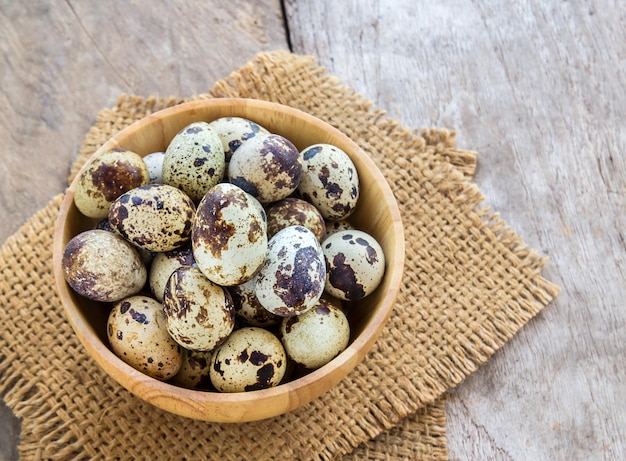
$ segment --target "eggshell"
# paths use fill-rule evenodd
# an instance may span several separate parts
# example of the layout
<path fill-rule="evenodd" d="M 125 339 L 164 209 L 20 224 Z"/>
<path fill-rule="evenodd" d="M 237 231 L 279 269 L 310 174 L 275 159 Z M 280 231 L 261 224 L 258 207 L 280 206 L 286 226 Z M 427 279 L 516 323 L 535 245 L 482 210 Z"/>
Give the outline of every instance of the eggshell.
<path fill-rule="evenodd" d="M 150 179 L 148 168 L 142 158 L 137 154 L 122 148 L 114 148 L 93 156 L 79 175 L 76 184 L 74 194 L 74 202 L 78 210 L 87 217 L 101 219 L 107 217 L 110 206 L 114 200 L 127 191 L 148 183 Z"/>
<path fill-rule="evenodd" d="M 172 186 L 161 184 L 149 184 L 129 191 L 117 198 L 113 203 L 109 211 L 109 221 L 111 226 L 122 236 L 137 246 L 151 251 L 160 252 L 169 251 L 183 246 L 190 240 L 192 224 L 195 216 L 195 206 L 191 199 L 182 191 Z"/>
<path fill-rule="evenodd" d="M 248 325 L 253 326 L 266 327 L 276 325 L 282 320 L 282 317 L 272 314 L 259 303 L 255 291 L 255 280 L 254 278 L 244 283 L 231 287 L 229 290 L 232 296 L 237 316 Z"/>
<path fill-rule="evenodd" d="M 322 244 L 323 252 L 326 260 L 327 274 L 325 288 L 329 294 L 343 300 L 354 301 L 362 298 L 372 293 L 380 283 L 384 275 L 385 269 L 385 257 L 381 247 L 374 237 L 360 230 L 345 230 L 336 232 L 325 239 Z"/>
<path fill-rule="evenodd" d="M 167 329 L 174 340 L 186 349 L 202 351 L 210 351 L 223 342 L 233 330 L 235 325 L 235 312 L 231 296 L 226 289 L 210 281 L 202 274 L 198 268 L 191 266 L 183 266 L 178 269 L 170 276 L 164 292 L 163 306 L 167 322 Z"/>
<path fill-rule="evenodd" d="M 225 286 L 238 285 L 252 278 L 264 261 L 268 243 L 265 211 L 258 201 L 238 187 L 228 183 L 221 183 L 213 187 L 199 203 L 192 231 L 192 245 L 195 261 L 206 277 L 218 284 Z"/>
<path fill-rule="evenodd" d="M 336 232 L 344 230 L 352 230 L 356 228 L 347 220 L 340 220 L 338 221 L 325 221 L 325 225 L 326 233 L 324 238 L 329 236 Z"/>
<path fill-rule="evenodd" d="M 195 351 L 183 349 L 183 358 L 181 367 L 177 374 L 172 378 L 171 383 L 175 385 L 189 389 L 206 390 L 215 390 L 210 381 L 210 372 L 212 351 Z"/>
<path fill-rule="evenodd" d="M 325 219 L 332 221 L 345 219 L 354 212 L 359 196 L 359 179 L 357 170 L 347 153 L 337 147 L 327 144 L 317 144 L 308 147 L 302 151 L 303 163 L 303 174 L 297 190 L 304 199 L 313 204 L 320 212 Z"/>
<path fill-rule="evenodd" d="M 224 150 L 219 136 L 212 130 L 207 122 L 193 122 L 181 130 L 172 140 L 166 149 L 162 167 L 163 182 L 180 189 L 184 192 L 195 202 L 199 201 L 210 188 L 221 181 L 225 171 Z"/>
<path fill-rule="evenodd" d="M 162 169 L 165 152 L 153 152 L 143 157 L 144 162 L 145 162 L 148 169 L 150 179 L 149 182 L 153 184 L 162 184 L 163 180 Z"/>
<path fill-rule="evenodd" d="M 182 365 L 183 355 L 183 350 L 170 336 L 166 328 L 165 318 L 161 304 L 154 299 L 144 296 L 133 296 L 117 302 L 110 312 L 107 323 L 107 337 L 113 352 L 125 362 L 140 371 L 158 380 L 167 380 L 176 374 Z"/>
<path fill-rule="evenodd" d="M 114 302 L 139 292 L 145 284 L 147 277 L 147 271 L 144 263 L 139 253 L 131 244 L 115 233 L 103 230 L 94 229 L 82 232 L 73 237 L 66 245 L 62 259 L 62 267 L 66 281 L 75 292 L 89 299 L 105 302 Z"/>
<path fill-rule="evenodd" d="M 152 262 L 155 253 L 140 247 L 133 245 L 134 248 L 138 250 L 141 257 L 143 261 L 146 265 L 146 268 Z M 111 226 L 107 216 L 107 218 L 100 220 L 93 229 L 99 229 L 114 233 L 116 233 L 115 229 Z"/>
<path fill-rule="evenodd" d="M 228 173 L 228 180 L 256 198 L 262 203 L 268 203 L 286 198 L 298 187 L 302 174 L 302 157 L 297 149 L 288 139 L 276 134 L 268 134 L 264 135 L 258 135 L 242 144 L 234 153 L 229 164 Z"/>
<path fill-rule="evenodd" d="M 269 131 L 255 122 L 241 117 L 222 117 L 210 122 L 209 126 L 215 131 L 220 138 L 224 149 L 225 160 L 227 166 L 234 153 L 243 143 L 259 134 L 270 134 Z"/>
<path fill-rule="evenodd" d="M 301 314 L 311 308 L 317 303 L 323 292 L 326 275 L 325 261 L 319 242 L 313 233 L 305 227 L 299 226 L 290 226 L 276 233 L 269 241 L 266 259 L 255 279 L 255 290 L 259 303 L 266 309 L 275 315 L 286 316 Z"/>
<path fill-rule="evenodd" d="M 149 269 L 148 280 L 151 292 L 158 301 L 162 301 L 166 285 L 172 273 L 180 267 L 187 266 L 191 266 L 195 263 L 191 248 L 185 248 L 173 250 L 156 254 Z"/>
<path fill-rule="evenodd" d="M 313 308 L 301 315 L 293 316 L 283 319 L 280 329 L 281 338 L 287 354 L 294 362 L 309 369 L 316 369 L 329 362 L 347 347 L 350 336 L 350 329 L 348 319 L 340 308 L 322 298 Z"/>
<path fill-rule="evenodd" d="M 224 344 L 218 347 L 213 353 L 210 374 L 211 381 L 217 390 L 221 392 L 239 392 L 259 390 L 275 386 L 280 383 L 286 371 L 287 359 L 284 348 L 279 339 L 269 331 L 256 327 L 245 327 L 233 332 Z"/>
<path fill-rule="evenodd" d="M 290 197 L 274 203 L 267 209 L 267 226 L 268 238 L 270 238 L 280 230 L 286 227 L 297 225 L 304 226 L 313 232 L 318 240 L 323 240 L 325 236 L 326 232 L 325 222 L 320 212 L 310 203 L 301 199 Z"/>

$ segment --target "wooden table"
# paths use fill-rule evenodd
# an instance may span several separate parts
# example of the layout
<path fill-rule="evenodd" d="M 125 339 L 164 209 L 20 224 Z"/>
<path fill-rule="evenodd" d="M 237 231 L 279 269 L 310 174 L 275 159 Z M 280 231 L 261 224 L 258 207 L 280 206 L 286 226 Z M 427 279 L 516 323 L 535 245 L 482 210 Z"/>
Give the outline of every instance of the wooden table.
<path fill-rule="evenodd" d="M 262 51 L 285 49 L 316 56 L 320 64 L 406 125 L 417 128 L 431 126 L 456 129 L 459 147 L 480 151 L 476 181 L 489 203 L 531 246 L 552 259 L 543 274 L 564 288 L 560 296 L 475 373 L 451 392 L 447 406 L 449 458 L 521 460 L 622 459 L 626 454 L 626 274 L 626 8 L 620 2 L 543 0 L 512 2 L 500 0 L 417 2 L 413 0 L 219 1 L 123 1 L 0 0 L 0 236 L 2 241 L 64 188 L 69 167 L 99 109 L 113 106 L 119 93 L 189 96 L 200 93 Z M 15 459 L 19 424 L 3 404 L 0 408 L 0 459 Z"/>

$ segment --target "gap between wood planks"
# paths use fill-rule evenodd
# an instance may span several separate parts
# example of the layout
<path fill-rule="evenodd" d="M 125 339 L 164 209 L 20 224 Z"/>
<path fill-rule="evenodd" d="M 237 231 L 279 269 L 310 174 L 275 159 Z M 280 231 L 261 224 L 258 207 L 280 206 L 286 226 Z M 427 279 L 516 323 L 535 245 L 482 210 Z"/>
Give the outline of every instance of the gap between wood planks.
<path fill-rule="evenodd" d="M 286 0 L 280 0 L 280 4 L 283 23 L 287 45 L 290 52 L 293 52 L 293 49 L 291 37 L 288 17 L 286 9 Z"/>

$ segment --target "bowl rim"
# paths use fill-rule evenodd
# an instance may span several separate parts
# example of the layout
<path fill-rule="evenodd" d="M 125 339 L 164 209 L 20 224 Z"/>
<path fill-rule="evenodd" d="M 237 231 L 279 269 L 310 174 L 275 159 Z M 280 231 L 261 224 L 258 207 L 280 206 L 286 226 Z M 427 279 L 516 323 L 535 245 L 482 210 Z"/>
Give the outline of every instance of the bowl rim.
<path fill-rule="evenodd" d="M 271 388 L 239 393 L 216 393 L 183 388 L 150 377 L 128 365 L 113 353 L 91 328 L 87 319 L 73 302 L 69 287 L 60 269 L 64 245 L 63 238 L 68 211 L 73 205 L 74 190 L 77 180 L 88 161 L 81 168 L 65 191 L 54 228 L 53 253 L 53 263 L 56 287 L 67 319 L 82 345 L 102 369 L 123 387 L 142 399 L 161 409 L 183 416 L 214 422 L 245 422 L 279 416 L 315 399 L 339 382 L 362 361 L 380 335 L 392 312 L 402 282 L 405 254 L 404 231 L 398 204 L 388 183 L 372 159 L 350 138 L 332 125 L 302 110 L 283 104 L 253 98 L 216 98 L 195 100 L 178 104 L 152 113 L 126 127 L 107 140 L 89 158 L 105 150 L 122 146 L 122 141 L 129 133 L 140 130 L 164 117 L 172 117 L 187 112 L 200 111 L 206 106 L 252 106 L 262 110 L 279 111 L 330 132 L 350 146 L 383 189 L 388 203 L 395 238 L 394 271 L 390 273 L 389 289 L 382 295 L 379 307 L 362 330 L 339 355 L 327 364 L 303 376 Z M 236 414 L 220 413 L 218 406 L 225 403 L 239 405 L 241 411 Z M 264 411 L 261 417 L 254 408 L 270 402 L 277 407 L 272 411 Z M 329 368 L 341 368 L 340 372 L 328 376 Z M 207 408 L 218 410 L 213 414 L 207 414 Z"/>

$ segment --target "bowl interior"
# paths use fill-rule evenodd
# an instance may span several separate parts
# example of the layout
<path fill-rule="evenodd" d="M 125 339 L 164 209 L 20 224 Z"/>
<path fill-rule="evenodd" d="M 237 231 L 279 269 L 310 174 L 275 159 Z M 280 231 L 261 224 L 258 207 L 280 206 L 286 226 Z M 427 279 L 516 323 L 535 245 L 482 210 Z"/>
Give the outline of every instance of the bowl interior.
<path fill-rule="evenodd" d="M 352 332 L 349 347 L 328 364 L 302 377 L 270 389 L 234 394 L 221 394 L 183 389 L 151 378 L 133 369 L 118 358 L 108 349 L 105 328 L 108 311 L 108 306 L 85 299 L 72 291 L 64 280 L 61 264 L 63 250 L 68 241 L 80 232 L 95 227 L 96 220 L 85 218 L 73 204 L 74 182 L 68 188 L 56 223 L 53 254 L 54 271 L 59 294 L 69 320 L 83 345 L 100 366 L 119 383 L 141 398 L 163 409 L 183 416 L 210 421 L 235 422 L 256 420 L 278 415 L 294 409 L 320 395 L 340 380 L 356 366 L 373 344 L 390 314 L 400 285 L 404 260 L 404 238 L 400 214 L 394 197 L 385 179 L 369 157 L 352 141 L 333 127 L 299 110 L 269 102 L 246 99 L 214 99 L 187 103 L 152 114 L 128 127 L 106 142 L 97 152 L 119 146 L 143 155 L 164 150 L 172 138 L 186 125 L 199 120 L 209 121 L 226 116 L 239 116 L 255 121 L 272 132 L 286 137 L 301 150 L 315 143 L 331 143 L 348 153 L 357 168 L 361 186 L 358 207 L 349 220 L 357 228 L 372 234 L 380 243 L 385 253 L 386 269 L 384 278 L 377 290 L 348 311 Z"/>

